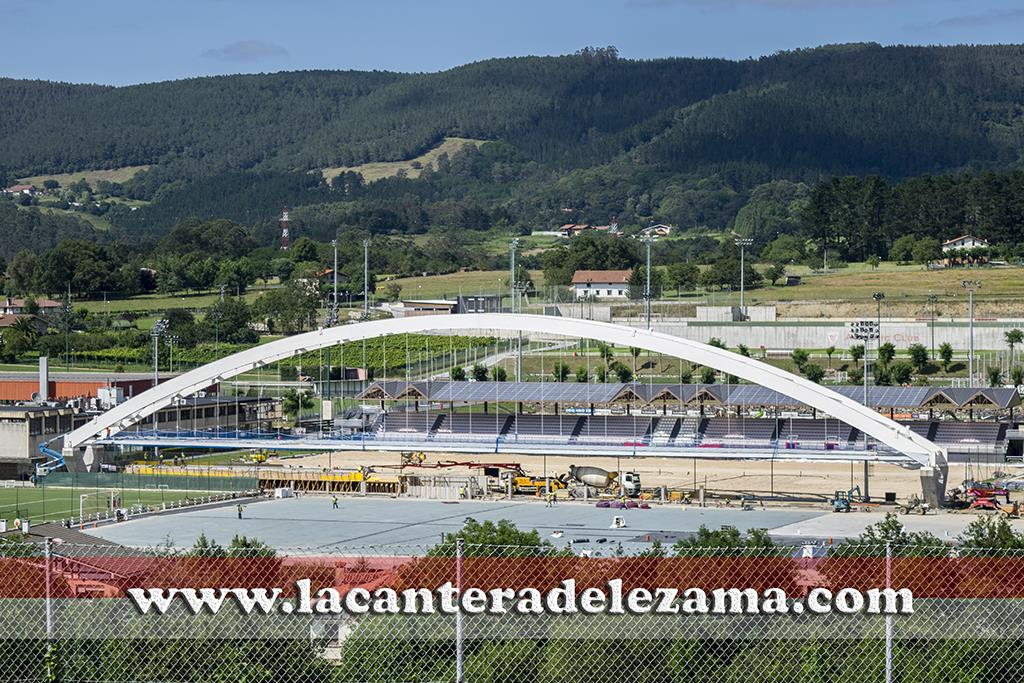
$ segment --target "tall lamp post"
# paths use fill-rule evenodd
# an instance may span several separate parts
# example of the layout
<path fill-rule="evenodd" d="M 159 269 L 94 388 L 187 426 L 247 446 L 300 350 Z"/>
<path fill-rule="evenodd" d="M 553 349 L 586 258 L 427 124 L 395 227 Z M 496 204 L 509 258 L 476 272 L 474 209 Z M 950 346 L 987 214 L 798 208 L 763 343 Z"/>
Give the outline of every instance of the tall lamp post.
<path fill-rule="evenodd" d="M 510 290 L 510 307 L 513 314 L 517 312 L 517 300 L 520 295 L 520 288 L 517 275 L 517 271 L 516 254 L 519 242 L 518 238 L 514 238 L 509 242 L 510 254 L 510 278 L 509 282 Z M 522 333 L 520 332 L 517 338 L 517 343 L 515 373 L 515 378 L 517 382 L 521 381 L 522 369 Z"/>
<path fill-rule="evenodd" d="M 369 318 L 369 301 L 368 296 L 369 292 L 368 285 L 368 258 L 370 241 L 369 237 L 363 241 L 364 251 L 364 273 L 363 291 L 364 295 L 363 316 L 364 320 Z"/>
<path fill-rule="evenodd" d="M 743 320 L 746 320 L 745 293 L 745 249 L 753 244 L 753 238 L 736 237 L 734 241 L 735 244 L 740 247 L 741 260 L 740 285 L 740 310 Z"/>
<path fill-rule="evenodd" d="M 866 320 L 853 323 L 851 327 L 851 336 L 855 339 L 863 341 L 864 354 L 863 359 L 863 403 L 864 407 L 869 407 L 868 394 L 868 366 L 869 342 L 873 339 L 880 339 L 879 320 L 874 321 Z M 863 464 L 863 488 L 862 493 L 865 501 L 869 500 L 869 464 L 866 459 Z M 864 451 L 868 451 L 868 440 L 867 433 L 864 433 Z M 882 296 L 875 301 L 881 301 Z M 882 294 L 878 292 L 875 296 Z"/>
<path fill-rule="evenodd" d="M 333 281 L 331 302 L 328 310 L 327 321 L 327 327 L 332 327 L 337 324 L 338 314 L 337 316 L 338 295 L 337 288 L 338 284 L 337 275 L 337 241 L 335 238 L 331 243 L 333 250 L 333 266 L 332 277 Z M 330 400 L 332 396 L 331 386 L 332 356 L 332 347 L 328 346 L 326 355 L 327 377 L 325 394 L 327 399 Z"/>
<path fill-rule="evenodd" d="M 931 306 L 930 331 L 931 359 L 934 361 L 936 357 L 935 352 L 935 325 L 937 314 L 937 295 L 930 292 L 927 296 L 928 301 Z"/>
<path fill-rule="evenodd" d="M 969 364 L 968 385 L 973 387 L 974 381 L 974 367 L 975 363 L 974 340 L 974 291 L 980 288 L 982 283 L 978 280 L 963 280 L 961 284 L 968 291 L 969 301 Z"/>
<path fill-rule="evenodd" d="M 153 347 L 153 367 L 152 386 L 155 388 L 158 384 L 159 354 L 159 345 L 160 337 L 164 335 L 167 329 L 168 324 L 166 320 L 160 318 L 154 325 L 151 331 L 151 335 Z M 153 413 L 153 423 L 154 433 L 158 431 L 159 424 L 158 422 L 160 410 Z M 154 447 L 154 454 L 159 462 L 159 447 Z"/>
<path fill-rule="evenodd" d="M 643 241 L 646 247 L 645 289 L 644 291 L 646 328 L 651 331 L 652 306 L 651 273 L 651 244 L 654 240 L 653 234 L 649 233 L 643 237 Z"/>

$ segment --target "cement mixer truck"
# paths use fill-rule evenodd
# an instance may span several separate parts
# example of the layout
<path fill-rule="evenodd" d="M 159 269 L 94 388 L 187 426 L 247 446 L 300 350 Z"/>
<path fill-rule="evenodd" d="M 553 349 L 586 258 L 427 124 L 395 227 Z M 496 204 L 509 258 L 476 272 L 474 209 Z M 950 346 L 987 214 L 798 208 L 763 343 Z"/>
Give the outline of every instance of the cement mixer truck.
<path fill-rule="evenodd" d="M 593 466 L 573 466 L 569 468 L 568 474 L 564 476 L 563 480 L 570 490 L 574 497 L 596 496 L 602 493 L 618 495 L 620 488 L 618 473 L 609 471 Z M 632 498 L 640 496 L 641 491 L 640 475 L 635 472 L 629 471 L 623 473 L 621 485 L 622 492 L 627 496 Z M 590 491 L 583 491 L 584 487 Z"/>

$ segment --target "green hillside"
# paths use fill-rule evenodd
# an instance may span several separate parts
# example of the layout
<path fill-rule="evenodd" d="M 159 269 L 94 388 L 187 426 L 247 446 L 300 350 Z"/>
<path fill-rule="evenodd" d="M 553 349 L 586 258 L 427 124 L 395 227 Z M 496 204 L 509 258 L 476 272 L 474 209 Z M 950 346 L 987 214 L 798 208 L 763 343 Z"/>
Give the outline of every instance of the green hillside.
<path fill-rule="evenodd" d="M 793 51 L 752 60 L 682 59 L 631 61 L 603 49 L 566 57 L 497 59 L 430 74 L 318 71 L 204 78 L 122 87 L 61 84 L 0 79 L 0 171 L 9 178 L 128 167 L 150 166 L 106 191 L 151 204 L 140 207 L 117 203 L 95 208 L 112 226 L 114 239 L 154 241 L 185 217 L 230 218 L 252 226 L 258 239 L 268 244 L 281 205 L 294 207 L 299 229 L 322 239 L 347 226 L 378 233 L 420 233 L 439 229 L 548 228 L 566 219 L 606 223 L 612 213 L 627 227 L 653 220 L 718 229 L 730 226 L 757 186 L 778 180 L 812 184 L 831 176 L 876 174 L 890 180 L 923 174 L 1015 168 L 1024 149 L 1019 102 L 1024 100 L 1024 46 L 892 47 L 864 44 Z M 454 154 L 434 154 L 423 172 L 395 174 L 372 183 L 350 171 L 325 181 L 319 171 L 417 159 L 448 138 L 490 141 Z"/>

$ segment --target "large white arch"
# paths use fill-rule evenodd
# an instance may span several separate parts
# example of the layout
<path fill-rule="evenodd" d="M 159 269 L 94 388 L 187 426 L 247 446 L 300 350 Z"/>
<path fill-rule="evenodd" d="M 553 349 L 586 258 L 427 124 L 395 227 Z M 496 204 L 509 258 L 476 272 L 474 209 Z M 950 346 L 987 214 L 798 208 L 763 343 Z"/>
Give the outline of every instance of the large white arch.
<path fill-rule="evenodd" d="M 533 315 L 492 313 L 406 317 L 335 326 L 285 338 L 233 354 L 173 378 L 126 401 L 66 435 L 64 446 L 66 456 L 105 434 L 122 431 L 182 398 L 236 375 L 310 351 L 340 344 L 395 334 L 447 331 L 465 332 L 479 330 L 533 333 L 599 340 L 617 346 L 632 346 L 710 367 L 762 386 L 768 387 L 853 426 L 923 467 L 946 467 L 945 451 L 907 428 L 848 398 L 803 378 L 765 363 L 712 346 L 660 333 L 596 321 Z"/>

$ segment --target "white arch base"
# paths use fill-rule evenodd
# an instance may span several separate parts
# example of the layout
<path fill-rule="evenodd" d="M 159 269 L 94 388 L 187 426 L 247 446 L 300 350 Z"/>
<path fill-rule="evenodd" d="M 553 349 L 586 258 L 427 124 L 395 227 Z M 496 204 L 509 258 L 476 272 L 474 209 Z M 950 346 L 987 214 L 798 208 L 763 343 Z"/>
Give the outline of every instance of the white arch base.
<path fill-rule="evenodd" d="M 403 333 L 496 331 L 532 333 L 598 340 L 620 347 L 632 346 L 710 367 L 753 383 L 773 389 L 825 414 L 843 421 L 874 438 L 877 442 L 903 455 L 912 463 L 940 474 L 946 465 L 946 452 L 933 443 L 870 409 L 812 382 L 762 362 L 711 346 L 661 333 L 588 320 L 530 315 L 493 313 L 430 316 L 390 319 L 335 326 L 285 338 L 233 354 L 174 378 L 140 394 L 65 435 L 65 457 L 74 457 L 77 450 L 105 436 L 121 432 L 160 410 L 211 385 L 237 375 L 302 353 L 340 344 Z M 934 500 L 934 492 L 926 491 L 926 499 Z M 934 476 L 944 487 L 945 476 Z"/>

